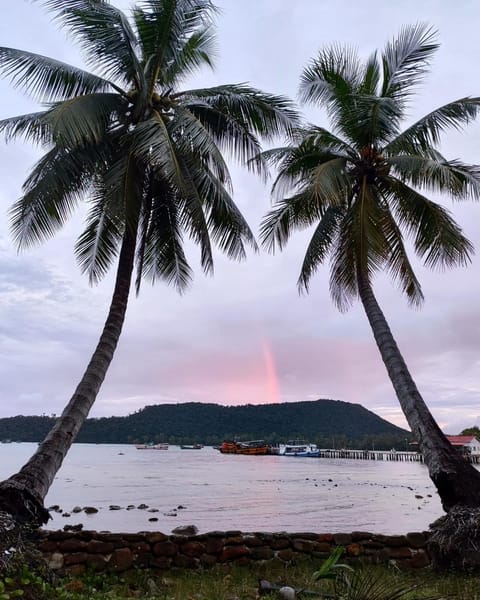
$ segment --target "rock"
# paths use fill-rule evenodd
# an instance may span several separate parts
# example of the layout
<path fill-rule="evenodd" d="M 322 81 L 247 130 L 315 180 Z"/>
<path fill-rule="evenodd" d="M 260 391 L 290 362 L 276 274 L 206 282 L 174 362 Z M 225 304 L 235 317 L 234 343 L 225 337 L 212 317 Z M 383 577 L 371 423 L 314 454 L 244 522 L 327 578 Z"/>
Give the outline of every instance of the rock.
<path fill-rule="evenodd" d="M 164 542 L 160 542 L 155 544 L 153 548 L 153 554 L 156 556 L 163 556 L 168 557 L 175 556 L 178 551 L 178 546 L 170 541 L 166 541 Z"/>
<path fill-rule="evenodd" d="M 250 549 L 245 546 L 230 546 L 224 548 L 223 551 L 219 557 L 219 562 L 227 562 L 238 559 L 242 557 L 250 555 Z"/>
<path fill-rule="evenodd" d="M 90 554 L 107 554 L 111 553 L 114 549 L 114 544 L 110 542 L 106 542 L 94 539 L 91 539 L 87 545 L 87 552 Z"/>
<path fill-rule="evenodd" d="M 206 547 L 203 543 L 193 540 L 187 542 L 181 546 L 181 551 L 185 556 L 198 558 L 205 554 Z"/>
<path fill-rule="evenodd" d="M 285 600 L 295 600 L 296 596 L 295 589 L 289 586 L 284 586 L 278 590 L 279 597 Z"/>
<path fill-rule="evenodd" d="M 63 527 L 64 532 L 65 531 L 81 531 L 83 528 L 83 524 L 79 523 L 81 524 L 71 525 L 68 524 Z"/>
<path fill-rule="evenodd" d="M 192 536 L 197 534 L 198 532 L 198 528 L 194 525 L 188 525 L 184 526 L 179 526 L 173 529 L 171 533 L 178 535 Z"/>
<path fill-rule="evenodd" d="M 160 589 L 152 578 L 148 578 L 146 582 L 146 587 L 147 587 L 150 594 L 151 595 L 159 595 L 160 593 Z"/>
<path fill-rule="evenodd" d="M 98 513 L 98 509 L 94 507 L 90 506 L 87 506 L 83 508 L 83 511 L 87 514 L 93 514 Z"/>
<path fill-rule="evenodd" d="M 62 568 L 64 564 L 64 558 L 62 554 L 60 553 L 53 553 L 50 558 L 48 562 L 48 565 L 50 569 L 54 570 L 58 570 Z"/>
<path fill-rule="evenodd" d="M 114 550 L 114 551 L 109 562 L 109 569 L 119 573 L 128 569 L 132 566 L 133 562 L 133 554 L 129 548 L 119 548 Z"/>

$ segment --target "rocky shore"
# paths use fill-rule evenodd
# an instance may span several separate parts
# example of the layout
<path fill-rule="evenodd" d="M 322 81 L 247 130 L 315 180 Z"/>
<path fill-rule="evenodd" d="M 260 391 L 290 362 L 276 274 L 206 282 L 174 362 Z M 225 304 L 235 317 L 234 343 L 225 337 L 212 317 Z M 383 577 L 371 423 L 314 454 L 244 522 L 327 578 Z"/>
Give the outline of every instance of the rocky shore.
<path fill-rule="evenodd" d="M 412 569 L 426 567 L 431 563 L 427 548 L 428 532 L 409 533 L 405 535 L 383 535 L 364 532 L 340 533 L 246 533 L 239 531 L 216 531 L 198 535 L 165 534 L 158 532 L 140 532 L 135 534 L 88 531 L 41 531 L 39 547 L 51 568 L 65 574 L 78 575 L 88 570 L 115 572 L 122 572 L 134 567 L 165 569 L 176 567 L 193 569 L 227 563 L 246 565 L 259 561 L 272 561 L 282 564 L 289 564 L 306 557 L 325 559 L 337 545 L 345 548 L 345 560 L 355 563 L 360 561 L 377 564 L 394 564 L 401 569 Z M 184 531 L 191 534 L 193 529 Z"/>

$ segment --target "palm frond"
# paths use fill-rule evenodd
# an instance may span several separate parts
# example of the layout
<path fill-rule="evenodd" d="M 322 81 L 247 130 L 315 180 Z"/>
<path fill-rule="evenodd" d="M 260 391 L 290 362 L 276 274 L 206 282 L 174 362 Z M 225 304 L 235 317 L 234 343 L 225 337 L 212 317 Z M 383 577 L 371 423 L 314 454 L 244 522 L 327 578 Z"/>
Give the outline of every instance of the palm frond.
<path fill-rule="evenodd" d="M 180 217 L 182 225 L 188 232 L 192 240 L 201 247 L 201 263 L 205 273 L 213 272 L 213 262 L 212 251 L 208 233 L 208 229 L 202 204 L 202 199 L 186 164 L 185 160 L 171 135 L 169 128 L 164 122 L 159 112 L 155 111 L 149 120 L 139 124 L 134 133 L 133 150 L 134 154 L 149 164 L 156 179 L 165 180 L 178 192 L 178 200 L 181 206 Z"/>
<path fill-rule="evenodd" d="M 339 220 L 341 219 L 343 212 L 342 208 L 338 207 L 328 207 L 322 216 L 312 236 L 305 255 L 297 284 L 299 291 L 303 291 L 308 292 L 309 283 L 311 278 L 317 270 L 325 261 L 333 246 L 337 232 Z"/>
<path fill-rule="evenodd" d="M 434 110 L 413 124 L 388 143 L 383 149 L 383 153 L 391 155 L 406 153 L 411 154 L 420 154 L 431 156 L 435 146 L 441 142 L 441 134 L 449 129 L 462 130 L 463 126 L 468 124 L 476 118 L 480 110 L 480 97 L 465 97 L 452 102 Z"/>
<path fill-rule="evenodd" d="M 359 86 L 359 93 L 367 95 L 374 96 L 378 96 L 378 87 L 380 80 L 381 73 L 380 66 L 377 56 L 377 52 L 374 52 L 367 60 L 365 64 L 362 76 L 362 79 Z"/>
<path fill-rule="evenodd" d="M 312 125 L 304 130 L 304 139 L 309 139 L 313 145 L 325 151 L 339 154 L 345 157 L 351 158 L 353 160 L 357 160 L 359 156 L 358 152 L 349 142 L 345 141 L 338 136 L 323 127 Z"/>
<path fill-rule="evenodd" d="M 48 102 L 65 100 L 73 96 L 115 90 L 123 94 L 121 89 L 108 80 L 78 68 L 54 59 L 26 51 L 5 47 L 0 47 L 0 76 L 8 78 L 14 87 L 21 89 L 33 98 L 41 102 Z"/>
<path fill-rule="evenodd" d="M 358 242 L 359 237 L 358 228 L 358 223 L 354 217 L 354 211 L 351 206 L 345 212 L 342 219 L 339 224 L 335 246 L 332 251 L 331 256 L 331 263 L 329 284 L 331 297 L 334 303 L 341 312 L 345 312 L 350 306 L 353 300 L 358 295 L 357 279 L 358 257 L 359 253 Z"/>
<path fill-rule="evenodd" d="M 403 27 L 398 36 L 387 44 L 382 54 L 383 80 L 381 96 L 394 98 L 397 102 L 403 104 L 409 97 L 413 89 L 423 78 L 428 69 L 432 56 L 438 47 L 436 30 L 425 24 L 420 23 L 415 25 Z"/>
<path fill-rule="evenodd" d="M 391 177 L 388 181 L 389 190 L 391 195 L 390 202 L 400 225 L 413 240 L 415 251 L 424 261 L 425 265 L 431 268 L 441 268 L 467 265 L 474 250 L 472 244 L 463 234 L 461 229 L 446 209 L 427 198 L 398 179 Z"/>
<path fill-rule="evenodd" d="M 400 121 L 402 116 L 397 102 L 388 97 L 379 97 L 375 95 L 370 96 L 364 95 L 358 95 L 356 106 L 356 110 L 353 114 L 354 119 L 345 119 L 346 131 L 352 138 L 356 140 L 358 149 L 369 145 L 375 147 L 380 147 L 399 132 Z"/>
<path fill-rule="evenodd" d="M 88 64 L 96 68 L 113 79 L 128 85 L 133 83 L 138 89 L 141 85 L 143 74 L 136 51 L 137 47 L 137 40 L 134 32 L 127 18 L 123 12 L 105 0 L 69 0 L 65 2 L 61 0 L 38 0 L 55 13 L 55 18 L 79 43 L 84 52 Z"/>
<path fill-rule="evenodd" d="M 284 198 L 276 202 L 272 210 L 267 213 L 262 221 L 260 229 L 260 240 L 262 245 L 270 252 L 274 252 L 278 244 L 279 250 L 282 250 L 288 241 L 293 230 L 301 230 L 307 228 L 321 218 L 323 212 L 316 199 L 309 191 L 303 193 L 300 192 L 289 198 Z"/>
<path fill-rule="evenodd" d="M 424 298 L 421 286 L 415 274 L 407 254 L 401 231 L 394 218 L 388 206 L 388 196 L 387 201 L 383 206 L 381 221 L 379 223 L 379 227 L 383 232 L 388 253 L 385 263 L 385 267 L 392 277 L 392 279 L 398 283 L 402 292 L 406 295 L 411 305 L 418 306 L 423 302 Z"/>
<path fill-rule="evenodd" d="M 153 283 L 160 278 L 173 285 L 181 293 L 185 291 L 191 281 L 193 273 L 186 258 L 183 247 L 183 238 L 177 202 L 174 192 L 171 187 L 160 181 L 153 180 L 149 193 L 151 204 L 142 224 L 144 244 L 139 247 L 139 252 L 137 256 L 137 290 L 139 289 L 140 279 L 143 275 Z"/>
<path fill-rule="evenodd" d="M 319 144 L 316 136 L 306 136 L 300 144 L 292 146 L 288 152 L 283 150 L 264 153 L 266 162 L 274 162 L 278 172 L 277 176 L 272 186 L 272 193 L 275 197 L 280 198 L 290 193 L 296 189 L 305 191 L 309 188 L 314 195 L 323 203 L 338 203 L 343 196 L 344 190 L 351 185 L 346 168 L 350 155 L 332 148 L 327 145 Z"/>
<path fill-rule="evenodd" d="M 393 98 L 379 96 L 375 93 L 379 77 L 379 66 L 375 55 L 371 56 L 365 67 L 361 64 L 356 54 L 351 48 L 334 45 L 323 50 L 318 57 L 301 73 L 300 98 L 307 103 L 319 103 L 325 106 L 335 133 L 339 131 L 349 144 L 358 149 L 368 144 L 378 144 L 392 137 L 398 130 L 400 112 Z"/>
<path fill-rule="evenodd" d="M 179 163 L 180 171 L 180 177 L 178 180 L 180 184 L 180 196 L 179 205 L 180 221 L 183 229 L 187 232 L 189 236 L 200 248 L 200 260 L 204 273 L 209 274 L 213 274 L 214 265 L 213 262 L 213 255 L 207 220 L 204 211 L 203 202 L 204 200 L 191 176 L 188 167 L 180 157 Z"/>
<path fill-rule="evenodd" d="M 199 100 L 197 101 L 188 101 L 185 106 L 190 112 L 196 118 L 215 141 L 219 148 L 233 157 L 242 164 L 247 164 L 262 173 L 265 169 L 262 161 L 259 157 L 255 165 L 250 165 L 249 162 L 256 160 L 260 153 L 260 145 L 258 139 L 248 128 L 244 123 L 238 120 L 227 112 L 214 108 L 207 103 Z"/>
<path fill-rule="evenodd" d="M 456 160 L 448 161 L 417 155 L 398 155 L 385 158 L 386 164 L 390 165 L 397 176 L 402 180 L 419 188 L 447 194 L 454 199 L 461 200 L 470 197 L 476 199 L 480 198 L 480 165 L 468 165 Z"/>
<path fill-rule="evenodd" d="M 53 138 L 50 126 L 46 122 L 45 118 L 46 110 L 41 112 L 31 113 L 8 118 L 0 120 L 0 134 L 3 134 L 7 143 L 18 138 L 24 138 L 31 141 L 36 144 L 43 145 L 47 145 L 53 143 Z"/>
<path fill-rule="evenodd" d="M 330 290 L 334 302 L 341 311 L 347 310 L 358 293 L 358 272 L 370 282 L 376 274 L 389 265 L 391 258 L 391 248 L 388 237 L 389 232 L 385 227 L 385 218 L 386 208 L 381 199 L 378 189 L 367 185 L 357 194 L 352 194 L 343 218 L 339 224 L 337 240 L 332 257 L 332 264 L 330 282 Z"/>
<path fill-rule="evenodd" d="M 142 163 L 134 153 L 132 136 L 120 135 L 113 139 L 111 154 L 108 158 L 108 162 L 103 163 L 99 170 L 102 177 L 102 184 L 106 198 L 106 204 L 109 208 L 110 214 L 115 215 L 121 220 L 124 231 L 127 229 L 137 237 L 141 209 L 145 191 L 146 171 Z"/>
<path fill-rule="evenodd" d="M 107 201 L 108 197 L 103 186 L 98 184 L 90 199 L 92 206 L 87 218 L 87 225 L 84 231 L 79 237 L 75 246 L 75 253 L 82 273 L 87 273 L 91 284 L 96 284 L 103 278 L 117 255 L 122 237 L 122 230 L 120 224 L 120 220 L 116 214 L 111 211 Z"/>
<path fill-rule="evenodd" d="M 355 50 L 349 47 L 336 44 L 325 48 L 320 52 L 317 58 L 313 59 L 301 74 L 299 94 L 300 100 L 306 103 L 320 103 L 340 105 L 344 106 L 350 102 L 353 94 L 361 82 L 362 71 L 360 62 Z"/>
<path fill-rule="evenodd" d="M 258 250 L 255 238 L 247 222 L 220 180 L 206 167 L 198 164 L 197 160 L 191 160 L 189 171 L 202 198 L 211 239 L 217 247 L 230 258 L 237 260 L 242 260 L 246 258 L 245 244 L 249 245 L 254 251 Z"/>
<path fill-rule="evenodd" d="M 165 88 L 169 86 L 174 87 L 178 82 L 176 74 L 181 78 L 187 72 L 205 63 L 211 66 L 212 60 L 211 54 L 213 39 L 210 27 L 217 10 L 209 0 L 143 0 L 134 12 L 135 23 L 143 54 L 150 93 L 158 86 Z"/>
<path fill-rule="evenodd" d="M 167 67 L 162 71 L 161 80 L 162 87 L 177 87 L 181 81 L 197 71 L 204 65 L 213 69 L 215 52 L 215 36 L 212 27 L 208 26 L 196 32 L 192 33 L 188 39 L 184 42 L 182 47 L 177 53 L 174 59 L 169 62 Z"/>
<path fill-rule="evenodd" d="M 127 101 L 118 94 L 108 93 L 92 94 L 84 96 L 78 96 L 55 105 L 49 110 L 45 112 L 43 119 L 48 125 L 55 143 L 63 147 L 71 148 L 81 145 L 96 144 L 103 140 L 109 127 L 117 122 L 120 115 L 124 114 L 128 106 Z"/>
<path fill-rule="evenodd" d="M 186 154 L 196 154 L 203 164 L 207 165 L 207 168 L 213 171 L 219 179 L 221 183 L 231 189 L 231 180 L 228 168 L 221 151 L 222 147 L 217 146 L 217 137 L 214 132 L 210 131 L 188 108 L 181 106 L 176 107 L 174 115 L 168 124 L 168 129 L 171 139 L 175 140 L 175 144 L 179 151 Z M 218 140 L 221 144 L 223 140 L 220 135 Z"/>
<path fill-rule="evenodd" d="M 279 136 L 287 136 L 298 126 L 300 122 L 298 113 L 293 104 L 288 98 L 279 95 L 269 94 L 243 84 L 235 84 L 231 85 L 224 85 L 206 89 L 198 89 L 182 92 L 180 96 L 187 105 L 200 101 L 210 107 L 215 114 L 228 116 L 229 120 L 237 121 L 240 126 L 265 140 L 270 140 Z M 258 150 L 248 157 L 252 159 Z"/>
<path fill-rule="evenodd" d="M 97 168 L 102 156 L 91 149 L 78 148 L 67 152 L 55 146 L 41 158 L 23 185 L 23 195 L 12 207 L 10 211 L 12 233 L 17 246 L 22 249 L 43 241 L 51 236 L 64 225 L 80 201 L 91 185 L 91 179 Z"/>
<path fill-rule="evenodd" d="M 172 139 L 170 131 L 161 114 L 157 111 L 153 111 L 152 115 L 149 119 L 138 124 L 132 134 L 132 148 L 134 155 L 149 165 L 172 185 L 180 189 L 182 184 L 182 175 L 174 139 Z"/>
<path fill-rule="evenodd" d="M 364 600 L 368 598 L 370 600 L 407 600 L 411 598 L 422 598 L 425 600 L 442 600 L 438 595 L 428 597 L 422 589 L 423 585 L 419 584 L 414 584 L 402 581 L 400 582 L 392 577 L 388 577 L 382 572 L 376 572 L 371 569 L 365 569 L 361 568 L 355 570 L 347 576 L 335 578 L 334 583 L 335 596 L 344 600 Z M 418 590 L 422 590 L 419 595 Z"/>

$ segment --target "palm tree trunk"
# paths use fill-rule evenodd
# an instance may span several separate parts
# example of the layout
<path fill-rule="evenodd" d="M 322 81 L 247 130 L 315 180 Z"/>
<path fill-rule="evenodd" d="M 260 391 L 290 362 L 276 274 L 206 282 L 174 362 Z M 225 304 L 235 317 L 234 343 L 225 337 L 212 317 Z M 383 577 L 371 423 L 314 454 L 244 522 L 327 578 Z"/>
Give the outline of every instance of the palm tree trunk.
<path fill-rule="evenodd" d="M 136 229 L 132 226 L 126 228 L 121 247 L 114 290 L 108 315 L 100 339 L 82 378 L 64 411 L 37 450 L 19 472 L 0 483 L 0 511 L 11 515 L 16 522 L 27 522 L 46 523 L 50 515 L 43 505 L 44 499 L 68 451 L 85 420 L 95 400 L 112 360 L 121 332 L 126 312 L 134 263 L 136 239 Z"/>
<path fill-rule="evenodd" d="M 448 511 L 455 506 L 480 507 L 480 473 L 455 450 L 440 429 L 426 405 L 415 384 L 395 341 L 384 315 L 375 297 L 367 276 L 357 275 L 359 295 L 374 335 L 376 342 L 394 388 L 401 407 L 414 436 L 418 442 L 431 478 L 438 491 L 444 510 Z"/>

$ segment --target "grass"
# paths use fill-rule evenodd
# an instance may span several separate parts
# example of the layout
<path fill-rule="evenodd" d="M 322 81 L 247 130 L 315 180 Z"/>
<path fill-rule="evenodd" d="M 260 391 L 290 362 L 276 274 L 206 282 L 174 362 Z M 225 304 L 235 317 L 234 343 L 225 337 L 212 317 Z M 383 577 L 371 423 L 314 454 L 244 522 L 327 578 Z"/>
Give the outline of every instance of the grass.
<path fill-rule="evenodd" d="M 137 598 L 144 600 L 255 600 L 259 578 L 263 578 L 275 583 L 319 592 L 332 593 L 332 582 L 323 580 L 316 582 L 312 580 L 312 574 L 319 566 L 318 562 L 306 560 L 296 565 L 285 567 L 279 565 L 247 566 L 220 566 L 206 571 L 174 570 L 166 572 L 141 570 L 119 575 L 89 574 L 82 576 L 47 581 L 38 575 L 23 576 L 24 584 L 11 582 L 6 587 L 6 600 L 18 596 L 7 594 L 22 587 L 24 600 L 121 600 Z M 370 567 L 365 568 L 370 579 L 380 578 L 384 588 L 394 590 L 417 584 L 421 587 L 408 595 L 394 596 L 390 594 L 376 596 L 360 595 L 348 596 L 346 600 L 387 600 L 396 597 L 406 600 L 419 600 L 435 598 L 465 600 L 480 600 L 480 575 L 437 574 L 427 570 L 404 573 L 382 567 Z M 298 598 L 316 598 L 300 594 Z"/>

